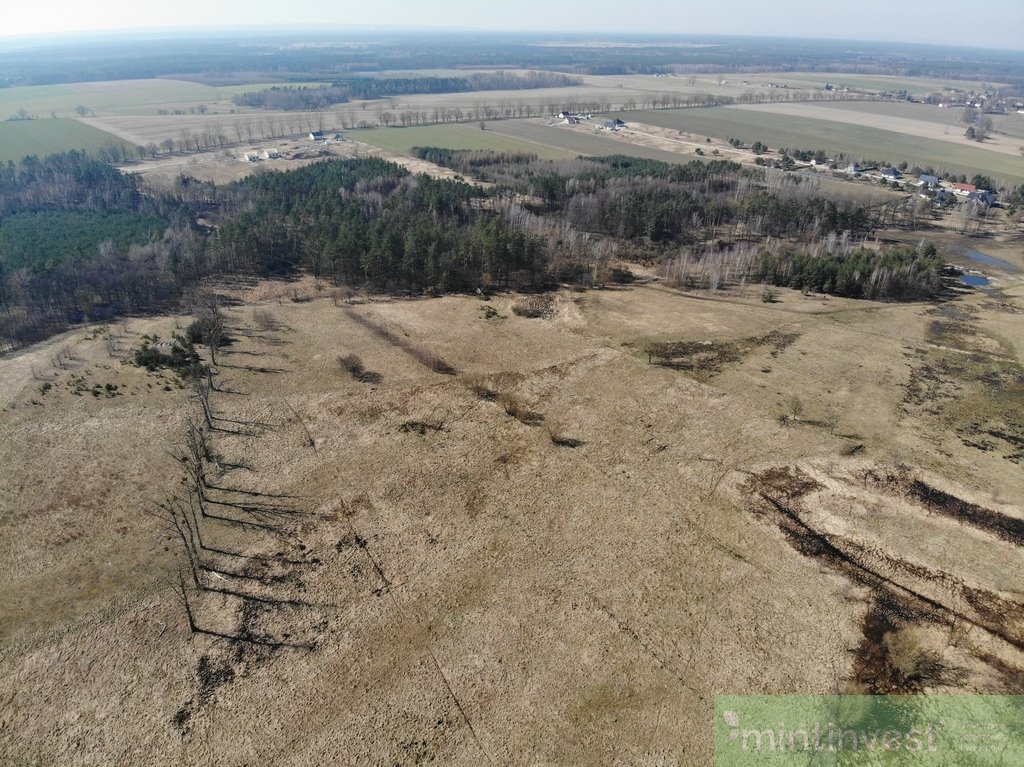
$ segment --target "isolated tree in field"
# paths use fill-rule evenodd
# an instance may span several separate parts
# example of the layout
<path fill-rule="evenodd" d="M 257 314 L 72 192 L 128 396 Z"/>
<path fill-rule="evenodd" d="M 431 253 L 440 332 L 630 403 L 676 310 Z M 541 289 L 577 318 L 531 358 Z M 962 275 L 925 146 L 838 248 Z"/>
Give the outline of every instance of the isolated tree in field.
<path fill-rule="evenodd" d="M 186 332 L 186 338 L 193 343 L 200 343 L 209 347 L 212 365 L 217 365 L 217 351 L 224 343 L 226 339 L 226 330 L 217 295 L 211 291 L 201 291 L 196 294 L 195 299 L 200 309 L 198 318 L 190 324 Z"/>

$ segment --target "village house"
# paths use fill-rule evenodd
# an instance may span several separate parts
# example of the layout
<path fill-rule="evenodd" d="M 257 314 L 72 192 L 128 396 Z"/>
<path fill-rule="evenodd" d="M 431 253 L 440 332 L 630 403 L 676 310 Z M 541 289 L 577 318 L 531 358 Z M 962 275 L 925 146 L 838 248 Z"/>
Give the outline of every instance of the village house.
<path fill-rule="evenodd" d="M 309 140 L 314 141 L 323 141 L 325 138 L 323 131 L 313 131 L 308 134 Z"/>

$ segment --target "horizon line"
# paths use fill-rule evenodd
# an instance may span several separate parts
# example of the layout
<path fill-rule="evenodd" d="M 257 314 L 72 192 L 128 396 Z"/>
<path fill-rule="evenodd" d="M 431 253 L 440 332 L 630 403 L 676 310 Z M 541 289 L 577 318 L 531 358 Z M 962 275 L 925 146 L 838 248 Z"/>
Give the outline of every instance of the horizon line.
<path fill-rule="evenodd" d="M 346 33 L 371 34 L 440 34 L 444 33 L 529 36 L 578 40 L 584 38 L 623 40 L 648 38 L 662 40 L 715 39 L 728 40 L 799 41 L 883 45 L 899 45 L 981 51 L 985 50 L 1024 54 L 1024 44 L 1018 48 L 939 42 L 928 42 L 900 39 L 870 39 L 866 38 L 760 35 L 747 33 L 642 31 L 622 32 L 607 30 L 558 30 L 502 29 L 448 25 L 338 24 L 316 24 L 309 22 L 284 25 L 260 24 L 234 25 L 186 25 L 123 27 L 84 30 L 9 34 L 0 33 L 0 46 L 11 43 L 68 43 L 93 39 L 111 40 L 141 34 L 163 37 L 183 37 L 193 35 L 209 35 L 229 33 L 233 37 L 243 37 L 249 34 L 272 36 L 314 32 L 323 35 Z"/>

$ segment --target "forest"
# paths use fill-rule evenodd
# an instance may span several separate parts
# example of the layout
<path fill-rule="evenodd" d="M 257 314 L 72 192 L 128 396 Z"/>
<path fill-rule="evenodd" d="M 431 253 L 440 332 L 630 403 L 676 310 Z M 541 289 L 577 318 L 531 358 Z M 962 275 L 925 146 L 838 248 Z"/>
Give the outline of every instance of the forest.
<path fill-rule="evenodd" d="M 860 297 L 892 300 L 931 297 L 941 290 L 941 265 L 933 248 L 867 248 L 867 236 L 878 227 L 900 225 L 906 215 L 901 201 L 883 204 L 827 197 L 810 184 L 721 160 L 674 165 L 622 156 L 544 162 L 529 153 L 468 152 L 422 147 L 415 154 L 492 181 L 491 187 L 412 174 L 398 165 L 377 159 L 323 161 L 293 171 L 262 173 L 222 186 L 181 176 L 171 190 L 156 196 L 138 180 L 78 151 L 0 168 L 0 343 L 9 348 L 39 340 L 76 322 L 171 308 L 188 291 L 209 276 L 287 277 L 305 271 L 328 283 L 406 295 L 427 295 L 453 291 L 541 290 L 568 283 L 587 289 L 612 280 L 617 260 L 662 261 L 670 280 L 682 286 L 717 289 L 738 283 L 765 283 Z M 195 224 L 200 212 L 208 225 Z"/>
<path fill-rule="evenodd" d="M 7 86 L 176 76 L 221 81 L 261 72 L 260 82 L 321 82 L 376 72 L 467 68 L 490 69 L 547 69 L 573 74 L 644 74 L 781 71 L 854 73 L 979 80 L 1020 84 L 1020 52 L 918 44 L 857 43 L 857 55 L 851 57 L 847 42 L 826 40 L 758 39 L 708 35 L 603 35 L 600 45 L 592 45 L 592 36 L 579 33 L 539 34 L 481 34 L 477 32 L 427 32 L 328 30 L 281 31 L 256 37 L 246 32 L 190 32 L 186 34 L 88 39 L 0 44 L 0 87 Z"/>
<path fill-rule="evenodd" d="M 379 78 L 373 77 L 360 77 L 344 78 L 324 86 L 304 86 L 286 85 L 236 94 L 232 101 L 239 106 L 264 108 L 276 110 L 317 110 L 355 99 L 370 100 L 418 94 L 452 93 L 497 90 L 516 90 L 575 86 L 581 84 L 581 78 L 550 72 L 529 72 L 522 74 L 498 71 L 490 73 L 478 73 L 465 76 L 431 76 Z"/>

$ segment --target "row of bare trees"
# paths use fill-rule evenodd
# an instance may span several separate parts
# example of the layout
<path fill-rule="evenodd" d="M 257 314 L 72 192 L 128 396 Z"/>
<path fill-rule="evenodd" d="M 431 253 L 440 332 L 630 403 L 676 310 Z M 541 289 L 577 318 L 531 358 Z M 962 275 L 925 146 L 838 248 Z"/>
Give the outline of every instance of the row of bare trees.
<path fill-rule="evenodd" d="M 191 632 L 258 647 L 314 649 L 314 641 L 293 641 L 290 631 L 271 629 L 273 613 L 311 607 L 307 602 L 290 596 L 291 587 L 301 585 L 300 568 L 309 564 L 287 523 L 304 514 L 294 506 L 294 497 L 269 493 L 224 480 L 238 472 L 255 472 L 255 468 L 242 462 L 231 462 L 215 450 L 214 435 L 258 436 L 272 425 L 219 416 L 210 399 L 215 392 L 225 395 L 237 392 L 218 386 L 215 357 L 211 356 L 211 364 L 191 376 L 188 383 L 199 413 L 185 420 L 181 440 L 171 452 L 181 470 L 178 489 L 153 507 L 152 513 L 161 520 L 174 545 L 179 571 L 175 589 Z M 233 601 L 240 619 L 237 626 L 226 629 L 217 625 L 218 610 L 204 611 L 209 599 Z M 221 327 L 220 333 L 211 333 L 204 342 L 216 348 L 226 332 L 217 302 L 208 300 L 198 321 L 206 326 L 213 317 Z M 285 550 L 271 554 L 262 553 L 268 541 Z"/>

